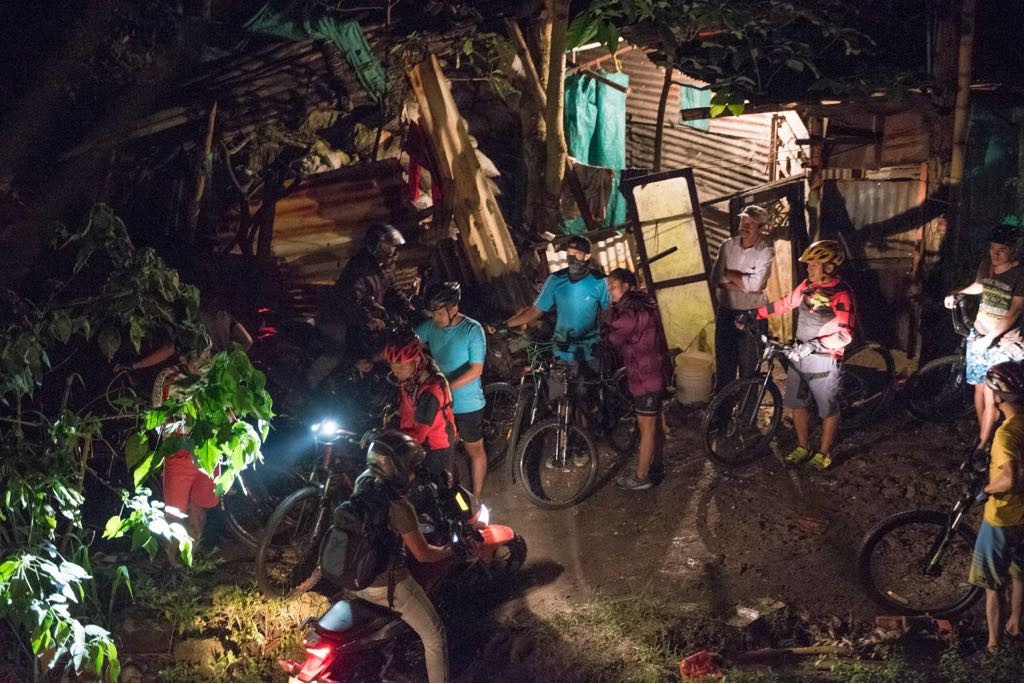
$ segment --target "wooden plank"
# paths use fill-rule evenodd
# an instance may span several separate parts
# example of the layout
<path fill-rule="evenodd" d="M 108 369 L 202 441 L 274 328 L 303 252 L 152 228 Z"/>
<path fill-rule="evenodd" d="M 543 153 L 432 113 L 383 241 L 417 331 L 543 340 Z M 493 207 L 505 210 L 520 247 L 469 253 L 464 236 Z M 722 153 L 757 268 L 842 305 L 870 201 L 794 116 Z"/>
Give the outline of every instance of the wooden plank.
<path fill-rule="evenodd" d="M 519 257 L 505 221 L 480 166 L 469 137 L 468 125 L 459 112 L 437 58 L 433 55 L 414 67 L 408 73 L 419 106 L 420 118 L 434 151 L 434 157 L 440 166 L 438 170 L 459 230 L 461 244 L 478 281 L 485 282 L 501 279 L 521 270 Z"/>

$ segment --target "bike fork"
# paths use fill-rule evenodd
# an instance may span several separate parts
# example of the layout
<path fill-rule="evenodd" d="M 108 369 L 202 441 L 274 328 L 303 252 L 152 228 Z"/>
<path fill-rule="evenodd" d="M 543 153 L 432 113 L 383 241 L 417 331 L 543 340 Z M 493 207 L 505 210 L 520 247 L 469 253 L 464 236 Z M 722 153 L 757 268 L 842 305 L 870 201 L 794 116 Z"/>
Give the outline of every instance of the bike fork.
<path fill-rule="evenodd" d="M 556 447 L 554 459 L 555 465 L 560 468 L 567 463 L 568 447 L 569 403 L 564 397 L 559 402 L 557 414 L 558 418 L 556 438 Z"/>

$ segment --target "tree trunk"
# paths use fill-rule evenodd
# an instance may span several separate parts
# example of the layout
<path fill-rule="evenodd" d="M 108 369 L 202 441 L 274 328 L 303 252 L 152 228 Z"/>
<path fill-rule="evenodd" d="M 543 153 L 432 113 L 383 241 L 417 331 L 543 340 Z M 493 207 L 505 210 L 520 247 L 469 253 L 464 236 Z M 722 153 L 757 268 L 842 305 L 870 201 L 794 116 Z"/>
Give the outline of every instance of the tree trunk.
<path fill-rule="evenodd" d="M 653 166 L 653 171 L 658 172 L 661 170 L 663 137 L 667 102 L 672 83 L 672 75 L 674 70 L 672 64 L 667 64 L 665 68 L 665 76 L 659 102 L 655 132 Z"/>
<path fill-rule="evenodd" d="M 547 100 L 545 115 L 546 132 L 545 191 L 542 225 L 546 228 L 551 228 L 557 224 L 559 200 L 567 155 L 567 149 L 564 133 L 563 117 L 566 32 L 568 24 L 568 0 L 547 0 L 547 21 L 550 25 L 550 57 L 546 92 Z"/>

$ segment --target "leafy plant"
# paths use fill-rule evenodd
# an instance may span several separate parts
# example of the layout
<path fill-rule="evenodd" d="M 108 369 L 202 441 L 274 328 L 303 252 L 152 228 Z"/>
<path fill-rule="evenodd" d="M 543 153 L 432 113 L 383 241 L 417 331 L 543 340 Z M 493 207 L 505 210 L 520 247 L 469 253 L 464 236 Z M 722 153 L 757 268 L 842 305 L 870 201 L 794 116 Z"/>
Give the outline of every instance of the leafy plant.
<path fill-rule="evenodd" d="M 0 452 L 0 477 L 4 505 L 0 515 L 0 612 L 33 664 L 36 678 L 46 671 L 91 671 L 100 678 L 115 680 L 119 672 L 118 652 L 111 634 L 101 625 L 108 620 L 117 590 L 133 590 L 127 568 L 120 566 L 110 572 L 93 572 L 91 558 L 98 531 L 87 524 L 84 513 L 109 504 L 111 490 L 121 502 L 121 513 L 110 518 L 103 531 L 104 538 L 130 537 L 132 547 L 155 556 L 160 538 L 177 543 L 186 561 L 191 561 L 191 542 L 183 525 L 167 520 L 163 506 L 143 484 L 149 475 L 157 473 L 165 456 L 183 447 L 193 450 L 198 467 L 216 476 L 218 491 L 226 490 L 240 471 L 257 458 L 272 412 L 263 377 L 240 351 L 223 352 L 204 363 L 203 371 L 186 376 L 175 399 L 153 408 L 127 385 L 100 380 L 93 355 L 113 361 L 126 346 L 138 355 L 144 339 L 161 336 L 174 340 L 177 349 L 190 358 L 201 359 L 208 340 L 198 318 L 198 290 L 185 284 L 150 250 L 135 250 L 123 225 L 108 206 L 97 205 L 82 231 L 53 228 L 51 276 L 28 297 L 6 290 L 0 296 Z M 100 471 L 113 472 L 113 459 L 123 451 L 131 481 L 108 481 Z M 184 436 L 159 435 L 155 429 L 173 419 L 182 422 Z"/>

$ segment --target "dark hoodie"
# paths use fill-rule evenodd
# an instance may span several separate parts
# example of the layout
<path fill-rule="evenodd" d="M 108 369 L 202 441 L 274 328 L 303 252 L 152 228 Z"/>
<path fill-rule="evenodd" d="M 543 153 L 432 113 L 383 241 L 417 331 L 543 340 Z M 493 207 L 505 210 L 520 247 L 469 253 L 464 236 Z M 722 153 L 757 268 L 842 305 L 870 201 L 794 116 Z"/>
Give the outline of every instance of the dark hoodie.
<path fill-rule="evenodd" d="M 634 397 L 663 391 L 669 380 L 665 342 L 656 301 L 644 290 L 633 289 L 626 292 L 619 301 L 612 306 L 611 319 L 608 325 L 607 340 L 621 355 L 624 363 L 630 392 Z"/>

